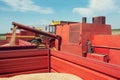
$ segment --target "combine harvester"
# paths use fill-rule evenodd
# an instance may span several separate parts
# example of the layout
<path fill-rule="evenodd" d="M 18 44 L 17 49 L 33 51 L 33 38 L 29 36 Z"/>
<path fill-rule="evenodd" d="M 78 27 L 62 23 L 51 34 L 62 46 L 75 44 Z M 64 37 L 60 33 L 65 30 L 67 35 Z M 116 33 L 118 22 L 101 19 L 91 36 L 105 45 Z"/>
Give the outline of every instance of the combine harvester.
<path fill-rule="evenodd" d="M 104 15 L 99 17 L 95 17 L 92 19 L 93 23 L 87 23 L 85 17 L 83 18 L 81 23 L 79 22 L 71 22 L 63 21 L 57 22 L 53 25 L 49 25 L 49 30 L 51 30 L 50 33 L 38 30 L 15 22 L 11 23 L 14 25 L 14 30 L 19 29 L 23 29 L 32 32 L 36 34 L 40 34 L 49 37 L 48 42 L 49 47 L 41 48 L 40 49 L 38 45 L 26 45 L 22 46 L 18 45 L 12 46 L 1 46 L 0 49 L 0 77 L 10 77 L 16 75 L 24 74 L 39 73 L 49 73 L 53 72 L 58 73 L 69 73 L 78 76 L 84 80 L 120 80 L 120 35 L 111 35 L 111 26 L 107 24 L 106 24 Z M 14 40 L 12 41 L 15 41 L 15 37 Z"/>

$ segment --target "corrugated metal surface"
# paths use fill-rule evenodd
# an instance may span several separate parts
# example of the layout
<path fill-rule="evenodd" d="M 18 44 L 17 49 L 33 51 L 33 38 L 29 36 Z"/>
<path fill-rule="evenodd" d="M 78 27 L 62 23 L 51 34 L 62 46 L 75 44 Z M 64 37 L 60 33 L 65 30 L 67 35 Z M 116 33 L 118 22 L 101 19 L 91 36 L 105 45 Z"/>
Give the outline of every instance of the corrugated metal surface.
<path fill-rule="evenodd" d="M 24 49 L 22 50 L 12 50 L 4 51 L 0 51 L 0 77 L 5 76 L 3 77 L 8 76 L 12 76 L 18 74 L 31 73 L 40 72 L 38 73 L 43 72 L 49 72 L 49 50 L 47 49 Z"/>
<path fill-rule="evenodd" d="M 52 54 L 51 59 L 51 68 L 53 72 L 55 71 L 60 72 L 71 73 L 79 76 L 85 80 L 116 80 L 120 79 L 120 66 L 118 66 L 102 62 L 95 60 L 90 59 L 82 57 L 72 54 L 63 52 L 57 51 L 52 50 L 51 53 Z"/>
<path fill-rule="evenodd" d="M 69 32 L 70 30 L 69 35 L 69 42 L 72 43 L 79 43 L 80 31 L 80 26 L 70 26 L 69 30 L 70 28 Z"/>

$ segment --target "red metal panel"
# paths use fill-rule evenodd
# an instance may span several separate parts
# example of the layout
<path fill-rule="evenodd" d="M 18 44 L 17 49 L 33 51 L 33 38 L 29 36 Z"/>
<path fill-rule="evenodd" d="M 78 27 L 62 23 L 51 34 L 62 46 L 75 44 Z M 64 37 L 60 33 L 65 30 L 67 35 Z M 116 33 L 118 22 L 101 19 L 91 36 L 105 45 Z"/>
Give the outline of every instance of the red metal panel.
<path fill-rule="evenodd" d="M 62 38 L 62 43 L 61 48 L 62 46 L 61 51 L 63 51 L 70 52 L 74 54 L 83 55 L 85 55 L 82 53 L 87 52 L 87 43 L 86 45 L 87 40 L 91 40 L 91 36 L 98 34 L 111 34 L 111 29 L 110 25 L 101 24 L 97 24 L 81 23 L 75 23 L 73 24 L 65 25 L 61 25 L 60 27 L 60 25 L 56 27 L 56 34 L 61 36 Z M 76 31 L 74 30 L 79 29 L 77 32 L 77 34 Z M 77 36 L 73 36 L 76 34 L 78 35 Z M 70 39 L 70 43 L 69 41 Z M 101 19 L 102 21 L 102 18 Z M 74 28 L 71 28 L 72 27 Z"/>
<path fill-rule="evenodd" d="M 56 34 L 62 37 L 62 40 L 61 51 L 70 52 L 72 52 L 78 55 L 79 55 L 83 54 L 81 52 L 81 46 L 79 46 L 79 42 L 78 39 L 79 39 L 81 30 L 80 27 L 81 24 L 77 23 L 78 24 L 74 23 L 76 24 L 71 24 L 67 25 L 69 24 L 63 25 L 60 26 L 59 24 L 56 28 Z M 77 42 L 78 43 L 73 43 L 76 42 L 76 41 L 73 41 L 75 40 L 71 38 L 75 37 L 74 34 L 76 31 L 77 29 L 77 31 L 79 34 L 78 33 L 79 36 L 75 38 L 77 39 Z M 71 32 L 72 30 L 72 34 Z M 57 42 L 56 43 L 57 45 Z"/>
<path fill-rule="evenodd" d="M 34 57 L 22 58 L 8 59 L 4 59 L 0 60 L 0 74 L 10 73 L 17 72 L 27 71 L 31 70 L 42 69 L 48 69 L 49 64 L 48 66 L 49 61 L 48 63 L 48 57 L 46 56 L 41 56 L 39 57 Z"/>
<path fill-rule="evenodd" d="M 73 54 L 80 55 L 82 56 L 82 46 L 76 44 L 72 44 L 66 45 L 63 44 L 61 47 L 62 49 L 62 51 L 67 52 L 69 52 Z"/>
<path fill-rule="evenodd" d="M 22 50 L 9 50 L 7 51 L 3 50 L 5 51 L 0 51 L 0 59 L 4 59 L 13 58 L 23 57 L 27 57 L 40 56 L 45 56 L 46 55 L 47 56 L 49 52 L 49 50 L 47 49 L 25 49 L 27 50 L 24 49 Z"/>
<path fill-rule="evenodd" d="M 75 45 L 75 43 L 79 44 L 80 39 L 79 41 L 80 37 L 80 25 L 75 25 L 77 26 L 70 26 L 69 30 L 68 34 L 69 32 L 69 43 L 74 43 Z"/>
<path fill-rule="evenodd" d="M 108 62 L 108 55 L 101 54 L 93 53 L 87 53 L 87 58 L 98 60 L 106 62 Z"/>
<path fill-rule="evenodd" d="M 20 33 L 21 36 L 35 36 L 35 33 L 25 30 L 21 30 Z"/>
<path fill-rule="evenodd" d="M 104 46 L 114 48 L 120 48 L 120 35 L 96 35 L 92 37 L 92 44 L 98 46 Z"/>
<path fill-rule="evenodd" d="M 109 56 L 109 49 L 107 48 L 94 48 L 94 52 L 100 54 L 108 54 Z"/>
<path fill-rule="evenodd" d="M 99 73 L 93 70 L 91 70 L 79 65 L 77 65 L 68 61 L 63 60 L 55 57 L 51 57 L 52 68 L 58 70 L 56 71 L 62 72 L 71 73 L 76 75 L 84 79 L 85 80 L 89 80 L 87 79 L 92 80 L 117 80 L 113 78 L 105 75 L 101 73 Z M 65 66 L 62 66 L 63 65 Z"/>
<path fill-rule="evenodd" d="M 92 42 L 94 49 L 95 52 L 97 53 L 104 54 L 102 53 L 107 54 L 108 54 L 108 55 L 110 59 L 109 63 L 110 62 L 111 63 L 120 65 L 120 61 L 119 63 L 120 59 L 119 60 L 120 56 L 120 35 L 97 35 L 93 36 Z"/>
<path fill-rule="evenodd" d="M 114 50 L 110 49 L 110 54 L 109 55 L 110 59 L 110 63 L 116 64 L 120 66 L 120 50 Z"/>
<path fill-rule="evenodd" d="M 52 57 L 53 56 L 57 57 L 63 60 L 66 60 L 75 64 L 77 64 L 92 70 L 93 72 L 93 70 L 100 73 L 105 74 L 108 76 L 114 77 L 118 79 L 120 78 L 120 66 L 115 65 L 102 62 L 90 59 L 82 57 L 68 53 L 61 52 L 59 51 L 55 51 L 51 50 Z M 57 66 L 57 63 L 56 64 Z"/>
<path fill-rule="evenodd" d="M 21 72 L 17 73 L 7 74 L 0 75 L 0 77 L 10 77 L 16 75 L 26 74 L 37 73 L 45 73 L 50 71 L 47 69 L 43 69 L 41 70 L 37 70 L 29 71 Z"/>
<path fill-rule="evenodd" d="M 88 24 L 83 23 L 82 26 L 82 35 L 81 33 L 82 37 L 82 47 L 83 51 L 87 51 L 87 44 L 86 44 L 88 39 L 89 40 L 91 41 L 91 37 L 94 35 L 102 35 L 100 34 L 107 35 L 111 35 L 111 29 L 110 25 L 100 24 L 92 24 L 86 23 Z M 99 38 L 98 37 L 98 39 L 99 39 Z M 101 40 L 101 42 L 102 42 L 102 41 Z"/>
<path fill-rule="evenodd" d="M 69 25 L 65 25 L 61 26 L 58 25 L 56 28 L 56 34 L 61 36 L 62 38 L 62 44 L 68 43 L 69 39 Z"/>
<path fill-rule="evenodd" d="M 20 50 L 18 47 L 18 50 L 6 50 L 0 51 L 0 76 L 9 76 L 9 75 L 11 76 L 17 74 L 28 73 L 43 72 L 49 72 L 50 68 L 49 70 L 49 50 L 47 49 L 24 49 Z"/>
<path fill-rule="evenodd" d="M 27 45 L 25 46 L 30 45 L 31 45 L 31 43 L 20 39 L 18 39 L 18 45 L 24 46 Z"/>

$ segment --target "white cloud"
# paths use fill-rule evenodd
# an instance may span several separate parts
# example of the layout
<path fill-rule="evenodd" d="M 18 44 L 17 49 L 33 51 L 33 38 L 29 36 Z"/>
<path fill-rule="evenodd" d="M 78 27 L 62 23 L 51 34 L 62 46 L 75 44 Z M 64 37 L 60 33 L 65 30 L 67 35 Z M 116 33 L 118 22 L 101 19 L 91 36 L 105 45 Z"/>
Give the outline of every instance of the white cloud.
<path fill-rule="evenodd" d="M 119 1 L 117 0 L 89 0 L 89 3 L 87 8 L 73 8 L 73 12 L 76 13 L 78 13 L 83 16 L 91 16 L 100 15 L 104 15 L 109 13 L 114 12 L 120 9 L 119 8 L 119 7 L 116 3 L 116 1 Z"/>
<path fill-rule="evenodd" d="M 29 11 L 36 12 L 40 13 L 47 14 L 53 13 L 53 10 L 51 8 L 47 7 L 48 8 L 44 7 L 43 7 L 36 5 L 35 4 L 32 0 L 0 0 L 3 2 L 10 7 L 8 8 L 4 8 L 4 10 L 9 10 L 16 11 L 25 12 Z M 0 9 L 3 10 L 3 8 Z"/>
<path fill-rule="evenodd" d="M 73 11 L 74 13 L 78 13 L 83 16 L 87 16 L 92 15 L 94 14 L 92 10 L 88 8 L 74 8 Z"/>

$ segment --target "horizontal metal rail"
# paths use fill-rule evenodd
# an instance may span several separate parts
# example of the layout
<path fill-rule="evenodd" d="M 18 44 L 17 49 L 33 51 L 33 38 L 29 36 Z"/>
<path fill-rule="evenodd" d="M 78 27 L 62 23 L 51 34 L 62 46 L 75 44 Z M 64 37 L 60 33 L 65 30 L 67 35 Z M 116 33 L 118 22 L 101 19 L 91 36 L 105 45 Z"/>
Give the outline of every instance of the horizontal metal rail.
<path fill-rule="evenodd" d="M 111 49 L 120 50 L 120 48 L 119 47 L 115 47 L 105 46 L 93 45 L 92 46 L 92 47 L 97 48 L 104 48 Z"/>
<path fill-rule="evenodd" d="M 119 80 L 120 78 L 120 66 L 118 65 L 116 65 L 112 64 L 99 61 L 87 58 L 72 54 L 72 53 L 65 52 L 59 51 L 51 50 L 51 69 L 56 71 L 59 72 L 65 72 L 75 74 L 81 77 L 86 80 L 98 80 L 96 79 L 103 80 Z M 63 65 L 65 66 L 62 66 Z"/>

